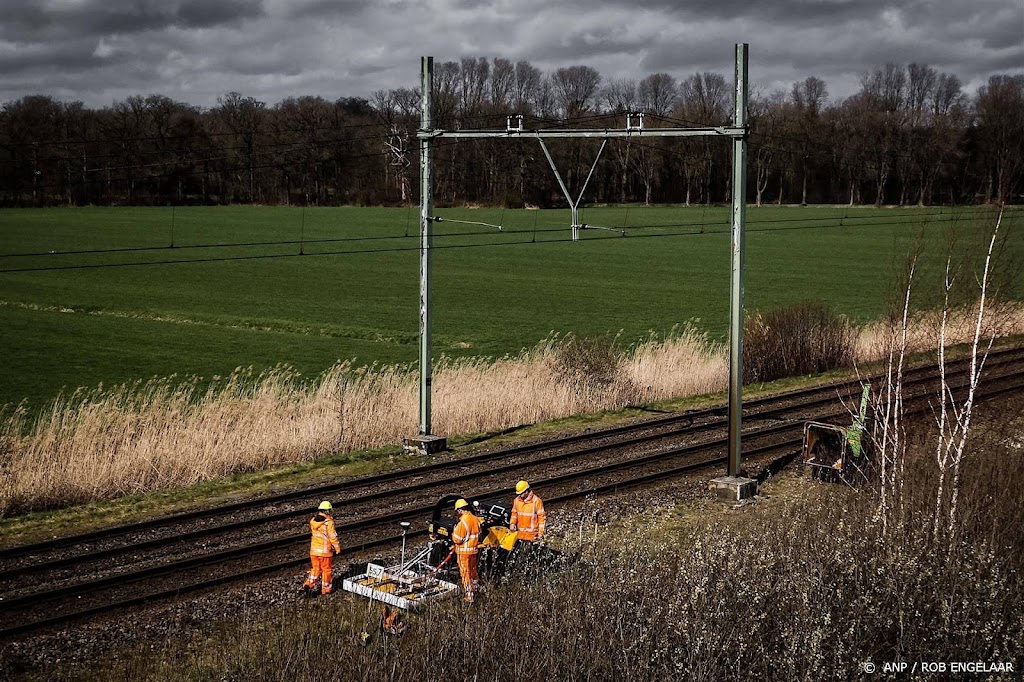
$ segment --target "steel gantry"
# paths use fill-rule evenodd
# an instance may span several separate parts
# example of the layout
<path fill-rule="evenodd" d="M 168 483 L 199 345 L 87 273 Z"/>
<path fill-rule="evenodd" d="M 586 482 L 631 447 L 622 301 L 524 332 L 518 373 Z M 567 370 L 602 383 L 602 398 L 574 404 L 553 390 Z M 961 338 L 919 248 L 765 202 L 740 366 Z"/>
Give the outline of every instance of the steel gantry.
<path fill-rule="evenodd" d="M 433 171 L 432 142 L 441 138 L 468 139 L 537 139 L 570 206 L 572 239 L 579 240 L 581 230 L 593 227 L 578 222 L 578 210 L 585 191 L 608 140 L 616 138 L 691 137 L 717 137 L 731 139 L 733 146 L 730 312 L 729 457 L 728 473 L 730 477 L 739 477 L 741 462 L 743 271 L 745 220 L 747 123 L 746 118 L 748 45 L 735 45 L 735 94 L 733 124 L 728 126 L 671 128 L 644 128 L 642 113 L 626 114 L 626 126 L 620 129 L 526 128 L 522 116 L 509 116 L 505 129 L 449 130 L 435 128 L 433 122 L 433 57 L 421 58 L 422 108 L 419 132 L 421 172 L 419 326 L 420 338 L 420 403 L 419 422 L 420 438 L 431 437 L 431 270 L 432 224 L 440 219 L 433 215 Z M 559 138 L 580 138 L 599 139 L 602 143 L 579 194 L 574 201 L 544 141 Z"/>

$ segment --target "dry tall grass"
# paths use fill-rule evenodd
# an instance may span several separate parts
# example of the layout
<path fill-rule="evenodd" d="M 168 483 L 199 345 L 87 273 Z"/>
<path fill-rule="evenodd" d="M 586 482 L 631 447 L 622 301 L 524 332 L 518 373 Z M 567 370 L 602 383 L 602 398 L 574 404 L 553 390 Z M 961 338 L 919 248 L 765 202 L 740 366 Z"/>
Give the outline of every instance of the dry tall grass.
<path fill-rule="evenodd" d="M 393 366 L 357 368 L 342 362 L 308 384 L 285 367 L 256 375 L 243 369 L 201 391 L 196 381 L 159 380 L 61 395 L 31 423 L 23 409 L 7 409 L 0 414 L 0 515 L 191 484 L 244 471 L 311 459 L 333 452 L 358 450 L 398 443 L 417 422 L 417 373 L 406 368 Z M 683 329 L 664 340 L 651 339 L 615 358 L 613 390 L 596 391 L 582 385 L 565 365 L 565 339 L 553 338 L 520 355 L 492 361 L 480 359 L 441 359 L 434 370 L 434 423 L 437 433 L 455 434 L 500 429 L 580 413 L 598 411 L 669 396 L 705 393 L 725 386 L 725 361 L 721 350 L 693 329 Z"/>
<path fill-rule="evenodd" d="M 986 313 L 982 334 L 984 338 L 1024 334 L 1024 305 L 1019 302 L 1004 302 L 991 308 L 990 312 Z M 856 344 L 856 354 L 859 362 L 869 362 L 887 356 L 894 327 L 892 322 L 883 320 L 870 323 L 861 329 Z M 936 349 L 942 312 L 921 312 L 908 322 L 908 354 Z M 974 335 L 977 312 L 977 307 L 969 307 L 950 311 L 946 333 L 948 346 L 970 342 Z"/>
<path fill-rule="evenodd" d="M 202 390 L 196 380 L 161 379 L 110 388 L 77 391 L 57 398 L 46 410 L 30 421 L 24 409 L 0 408 L 0 516 L 191 484 L 241 472 L 312 459 L 328 454 L 398 444 L 417 424 L 417 372 L 402 366 L 357 368 L 342 362 L 312 381 L 304 381 L 288 368 L 277 368 L 258 375 L 242 369 Z M 615 342 L 593 343 L 554 337 L 519 355 L 497 359 L 440 359 L 434 373 L 434 429 L 443 434 L 477 433 L 567 416 L 723 390 L 727 383 L 727 350 L 691 327 L 683 327 L 662 339 L 654 336 L 627 349 L 615 349 Z M 857 346 L 859 363 L 880 358 L 887 327 L 877 323 L 862 330 Z M 1024 306 L 1005 307 L 997 333 L 1024 333 Z M 914 324 L 914 349 L 933 348 L 936 327 L 926 315 Z"/>

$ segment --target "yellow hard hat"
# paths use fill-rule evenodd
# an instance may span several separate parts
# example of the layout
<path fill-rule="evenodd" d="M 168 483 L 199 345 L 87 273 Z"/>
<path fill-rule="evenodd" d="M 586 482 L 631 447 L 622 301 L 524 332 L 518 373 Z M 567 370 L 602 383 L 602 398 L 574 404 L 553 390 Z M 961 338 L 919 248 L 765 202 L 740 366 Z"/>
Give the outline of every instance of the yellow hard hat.
<path fill-rule="evenodd" d="M 530 484 L 525 480 L 520 480 L 515 487 L 516 494 L 521 494 L 530 488 Z"/>
<path fill-rule="evenodd" d="M 318 509 L 321 510 L 332 510 L 332 506 L 330 502 L 326 500 L 323 500 L 319 505 Z"/>
<path fill-rule="evenodd" d="M 455 510 L 459 510 L 468 507 L 469 503 L 464 499 L 461 498 L 456 501 L 454 506 Z"/>

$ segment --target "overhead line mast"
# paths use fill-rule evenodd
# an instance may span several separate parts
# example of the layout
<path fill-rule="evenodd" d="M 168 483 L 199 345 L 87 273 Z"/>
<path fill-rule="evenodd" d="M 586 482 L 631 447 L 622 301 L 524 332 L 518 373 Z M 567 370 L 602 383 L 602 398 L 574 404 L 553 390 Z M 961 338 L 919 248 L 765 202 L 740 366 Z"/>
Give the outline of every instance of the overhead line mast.
<path fill-rule="evenodd" d="M 744 275 L 746 200 L 747 122 L 746 110 L 748 87 L 748 44 L 736 44 L 735 49 L 735 73 L 734 128 L 743 130 L 744 134 L 733 138 L 732 220 L 731 241 L 730 322 L 730 341 L 729 424 L 728 438 L 729 448 L 727 476 L 713 480 L 720 499 L 738 506 L 756 493 L 756 482 L 741 475 L 742 461 L 741 435 L 742 423 L 743 336 L 744 320 Z"/>
<path fill-rule="evenodd" d="M 734 481 L 747 481 L 740 478 L 741 456 L 743 289 L 743 272 L 745 213 L 746 148 L 748 132 L 746 121 L 747 78 L 747 44 L 736 44 L 734 125 L 728 126 L 644 129 L 642 114 L 630 113 L 626 115 L 626 127 L 619 129 L 542 128 L 526 129 L 521 115 L 509 116 L 505 130 L 447 130 L 434 128 L 432 115 L 433 57 L 421 58 L 422 106 L 421 127 L 417 134 L 421 147 L 420 349 L 420 398 L 419 437 L 406 439 L 406 447 L 426 454 L 446 447 L 445 439 L 432 434 L 430 393 L 432 376 L 431 357 L 430 303 L 432 222 L 439 219 L 433 215 L 431 143 L 438 138 L 475 139 L 537 139 L 571 208 L 573 241 L 579 241 L 580 230 L 588 227 L 579 223 L 578 210 L 587 185 L 608 139 L 618 138 L 671 137 L 721 137 L 733 140 L 732 277 L 730 299 L 730 330 L 729 473 L 722 484 L 716 482 L 723 497 L 733 496 Z M 602 144 L 575 203 L 543 141 L 549 138 L 589 138 L 602 140 Z M 744 488 L 734 491 L 737 501 L 747 496 Z M 723 495 L 723 485 L 728 488 Z"/>
<path fill-rule="evenodd" d="M 433 162 L 432 151 L 433 137 L 420 134 L 420 204 L 420 233 L 419 338 L 420 342 L 419 423 L 419 436 L 405 441 L 406 448 L 429 454 L 447 449 L 447 440 L 432 433 L 431 412 L 432 377 L 431 306 L 431 270 L 433 230 Z M 421 132 L 431 130 L 433 126 L 433 57 L 426 56 L 421 58 Z"/>

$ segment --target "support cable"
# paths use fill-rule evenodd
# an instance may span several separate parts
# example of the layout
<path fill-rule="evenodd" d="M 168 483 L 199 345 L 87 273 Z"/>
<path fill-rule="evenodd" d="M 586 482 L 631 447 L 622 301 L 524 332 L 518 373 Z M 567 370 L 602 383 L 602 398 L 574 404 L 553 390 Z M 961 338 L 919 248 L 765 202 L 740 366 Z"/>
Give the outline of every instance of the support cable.
<path fill-rule="evenodd" d="M 496 228 L 501 232 L 503 229 L 503 225 L 477 221 L 470 221 L 443 217 L 434 215 L 429 218 L 435 223 L 447 222 L 477 225 L 492 227 Z"/>
<path fill-rule="evenodd" d="M 208 258 L 114 263 L 74 264 L 56 266 L 0 269 L 0 274 L 15 273 L 91 269 L 157 265 L 194 264 L 235 261 L 292 258 L 299 256 L 294 252 L 290 253 L 230 256 Z M 574 241 L 570 239 L 544 239 L 537 243 L 535 239 L 514 241 L 480 242 L 464 244 L 434 245 L 434 250 L 490 247 L 529 244 L 552 244 Z M 304 255 L 311 256 L 356 255 L 406 252 L 419 250 L 419 245 L 402 247 L 314 252 Z M 651 238 L 722 235 L 727 233 L 723 231 L 715 231 L 705 232 L 702 225 L 700 231 L 687 231 L 663 233 L 653 233 L 634 235 L 632 239 Z M 750 230 L 748 232 L 774 232 L 804 230 L 837 229 L 835 225 L 797 225 L 788 227 L 768 227 Z M 931 221 L 908 221 L 897 223 L 890 222 L 872 223 L 859 227 L 892 227 L 899 228 L 927 224 Z M 564 228 L 550 228 L 541 232 L 562 232 Z M 468 236 L 470 235 L 435 235 L 439 237 Z M 594 237 L 594 239 L 611 239 L 617 237 Z M 392 236 L 383 239 L 397 239 L 400 237 Z M 483 231 L 480 236 L 493 233 Z M 947 222 L 954 221 L 951 215 Z M 337 240 L 316 240 L 320 241 L 339 241 Z"/>
<path fill-rule="evenodd" d="M 0 258 L 12 258 L 125 253 L 167 250 L 171 245 L 124 247 L 59 251 L 53 250 L 47 251 L 12 253 L 0 253 Z M 174 249 L 197 249 L 296 245 L 296 240 L 276 240 L 272 241 L 210 243 L 206 244 L 173 244 Z M 309 244 L 373 241 L 403 239 L 411 235 L 405 234 L 310 239 Z M 834 216 L 747 220 L 748 225 L 760 224 L 809 223 L 835 220 Z M 870 226 L 896 226 L 907 223 L 893 222 L 858 224 L 854 221 L 876 220 L 880 216 L 872 212 L 861 215 L 846 215 L 843 222 L 845 227 Z M 720 225 L 720 223 L 686 222 L 630 226 L 629 231 L 687 227 L 697 227 L 702 228 Z M 884 217 L 891 218 L 907 217 L 918 218 L 940 218 L 953 214 L 941 208 L 935 211 L 923 212 L 917 209 L 908 209 L 907 213 L 890 213 Z M 538 232 L 537 226 L 540 210 L 535 211 L 534 233 Z M 475 236 L 492 233 L 487 232 L 466 233 L 458 236 Z M 539 232 L 557 232 L 563 228 L 545 228 Z M 826 229 L 831 225 L 809 225 L 805 228 L 819 227 Z M 791 228 L 779 227 L 778 230 L 805 229 L 804 227 Z M 927 221 L 909 220 L 908 223 L 915 224 Z M 436 237 L 454 236 L 441 234 Z"/>

